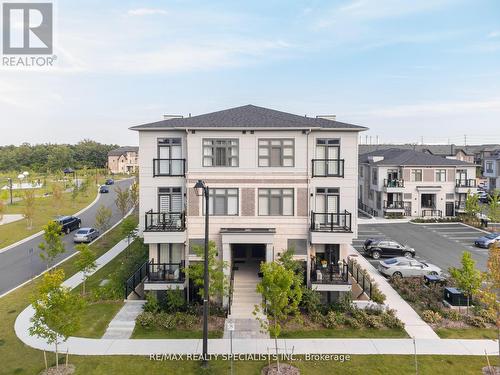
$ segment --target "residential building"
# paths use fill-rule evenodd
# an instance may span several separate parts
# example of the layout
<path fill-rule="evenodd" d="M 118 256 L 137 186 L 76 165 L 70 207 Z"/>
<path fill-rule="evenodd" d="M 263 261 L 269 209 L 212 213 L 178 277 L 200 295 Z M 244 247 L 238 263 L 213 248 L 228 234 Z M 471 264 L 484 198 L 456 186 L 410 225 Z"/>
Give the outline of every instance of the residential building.
<path fill-rule="evenodd" d="M 204 199 L 195 194 L 194 184 L 202 179 L 210 189 L 209 210 L 210 217 L 209 238 L 216 243 L 220 258 L 233 266 L 243 262 L 254 264 L 256 274 L 260 263 L 274 261 L 285 249 L 294 248 L 296 258 L 303 263 L 307 277 L 307 283 L 332 298 L 351 289 L 344 263 L 352 240 L 357 237 L 357 198 L 358 133 L 366 128 L 336 121 L 331 116 L 319 117 L 300 116 L 251 105 L 190 117 L 166 119 L 162 121 L 131 127 L 139 133 L 140 229 L 145 243 L 149 245 L 149 275 L 144 286 L 146 290 L 189 289 L 185 294 L 193 294 L 192 287 L 181 273 L 184 266 L 200 260 L 193 251 L 194 246 L 203 244 L 204 232 Z"/>
<path fill-rule="evenodd" d="M 488 190 L 493 191 L 500 188 L 500 149 L 496 153 L 492 153 L 485 157 L 484 161 L 484 165 L 483 176 L 488 179 Z"/>
<path fill-rule="evenodd" d="M 468 192 L 476 192 L 476 165 L 455 159 L 450 159 L 432 155 L 424 152 L 394 148 L 375 151 L 360 155 L 359 162 L 359 184 L 360 208 L 377 216 L 428 216 L 451 217 L 464 212 Z"/>
<path fill-rule="evenodd" d="M 129 146 L 123 146 L 108 152 L 108 170 L 112 173 L 132 173 L 136 171 L 138 166 L 138 161 L 139 147 Z"/>

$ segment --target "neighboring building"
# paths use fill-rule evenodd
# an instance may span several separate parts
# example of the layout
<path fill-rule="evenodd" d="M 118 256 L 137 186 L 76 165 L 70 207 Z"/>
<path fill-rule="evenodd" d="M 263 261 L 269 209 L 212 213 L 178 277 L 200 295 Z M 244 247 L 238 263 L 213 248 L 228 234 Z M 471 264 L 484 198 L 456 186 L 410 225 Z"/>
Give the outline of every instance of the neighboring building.
<path fill-rule="evenodd" d="M 139 147 L 129 146 L 123 146 L 108 152 L 108 170 L 112 173 L 132 173 L 136 171 L 138 167 L 139 156 Z"/>
<path fill-rule="evenodd" d="M 434 216 L 451 217 L 464 212 L 466 196 L 469 191 L 476 192 L 476 165 L 458 160 L 439 157 L 424 152 L 394 148 L 375 151 L 360 155 L 359 177 L 359 184 L 360 208 L 379 216 L 397 215 L 408 216 Z"/>
<path fill-rule="evenodd" d="M 210 239 L 216 242 L 220 258 L 232 265 L 243 262 L 254 263 L 257 274 L 259 261 L 273 261 L 285 249 L 294 247 L 296 259 L 302 260 L 307 271 L 307 282 L 331 298 L 351 289 L 345 266 L 339 263 L 346 259 L 353 239 L 357 237 L 357 203 L 358 133 L 366 128 L 336 121 L 331 116 L 314 118 L 295 115 L 251 105 L 185 118 L 174 118 L 130 128 L 139 132 L 140 156 L 139 166 L 140 194 L 140 229 L 145 243 L 149 245 L 149 276 L 144 285 L 146 290 L 186 289 L 190 287 L 182 275 L 182 268 L 191 262 L 201 260 L 193 253 L 193 246 L 203 244 L 204 232 L 204 203 L 202 198 L 195 195 L 194 184 L 201 179 L 210 187 Z M 320 267 L 323 259 L 329 264 L 327 268 Z"/>
<path fill-rule="evenodd" d="M 493 191 L 500 188 L 500 150 L 495 153 L 492 153 L 484 158 L 484 167 L 483 176 L 488 179 L 488 190 Z"/>

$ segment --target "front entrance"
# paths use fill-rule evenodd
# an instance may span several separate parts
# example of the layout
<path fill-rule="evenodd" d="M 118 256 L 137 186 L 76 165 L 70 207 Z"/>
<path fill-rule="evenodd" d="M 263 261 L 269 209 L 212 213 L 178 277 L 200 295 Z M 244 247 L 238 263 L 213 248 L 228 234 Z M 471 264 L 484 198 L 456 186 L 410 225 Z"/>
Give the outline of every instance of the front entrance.
<path fill-rule="evenodd" d="M 251 261 L 257 262 L 259 263 L 266 260 L 266 244 L 231 244 L 232 252 L 232 257 L 233 263 L 241 263 Z"/>
<path fill-rule="evenodd" d="M 455 206 L 454 202 L 446 202 L 446 215 L 447 217 L 451 217 L 455 216 Z"/>
<path fill-rule="evenodd" d="M 436 194 L 421 194 L 421 208 L 424 209 L 435 209 L 436 207 Z"/>

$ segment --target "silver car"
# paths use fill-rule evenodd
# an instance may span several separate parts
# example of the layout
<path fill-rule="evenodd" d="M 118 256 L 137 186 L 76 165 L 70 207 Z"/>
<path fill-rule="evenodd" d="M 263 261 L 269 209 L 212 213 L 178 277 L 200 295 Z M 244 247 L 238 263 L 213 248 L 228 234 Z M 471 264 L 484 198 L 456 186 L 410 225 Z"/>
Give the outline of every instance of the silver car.
<path fill-rule="evenodd" d="M 430 263 L 420 262 L 416 260 L 403 257 L 398 257 L 385 260 L 386 261 L 379 261 L 379 265 L 378 268 L 379 272 L 388 277 L 416 277 L 428 275 L 441 275 L 442 271 L 440 268 Z"/>
<path fill-rule="evenodd" d="M 99 236 L 99 232 L 97 229 L 91 228 L 80 228 L 75 234 L 73 239 L 75 243 L 80 243 L 84 242 L 88 243 L 91 242 Z"/>

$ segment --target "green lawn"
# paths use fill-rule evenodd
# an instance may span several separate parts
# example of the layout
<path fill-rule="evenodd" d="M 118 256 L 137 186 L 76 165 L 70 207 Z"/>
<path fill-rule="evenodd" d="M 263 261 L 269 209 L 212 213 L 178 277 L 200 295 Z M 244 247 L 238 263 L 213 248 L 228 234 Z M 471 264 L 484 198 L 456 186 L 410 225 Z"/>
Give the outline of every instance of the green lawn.
<path fill-rule="evenodd" d="M 284 331 L 281 335 L 282 338 L 408 338 L 407 334 L 404 330 L 394 329 L 352 329 L 348 328 L 332 329 L 328 329 L 313 330 L 306 330 Z"/>
<path fill-rule="evenodd" d="M 498 334 L 496 328 L 438 328 L 434 330 L 439 336 L 440 338 L 451 339 L 498 339 Z"/>
<path fill-rule="evenodd" d="M 134 331 L 131 338 L 138 339 L 202 339 L 202 330 L 149 330 L 142 327 L 136 324 Z M 213 339 L 222 338 L 223 336 L 223 331 L 217 330 L 219 331 L 209 331 L 209 338 Z"/>
<path fill-rule="evenodd" d="M 33 222 L 32 228 L 28 229 L 25 220 L 21 220 L 0 226 L 0 249 L 14 243 L 42 230 L 42 226 L 46 224 L 51 219 L 58 215 L 70 215 L 75 213 L 86 207 L 95 200 L 98 191 L 93 187 L 89 187 L 86 195 L 80 193 L 76 198 L 74 202 L 70 193 L 64 193 L 59 210 L 55 206 L 53 196 L 36 198 L 35 214 Z M 22 214 L 25 206 L 24 201 L 16 202 L 12 205 L 6 205 L 4 214 Z"/>
<path fill-rule="evenodd" d="M 83 323 L 78 331 L 73 335 L 77 337 L 100 338 L 103 336 L 109 323 L 118 312 L 123 305 L 123 301 L 104 301 L 102 302 L 98 302 L 87 305 L 83 311 L 82 322 Z"/>

